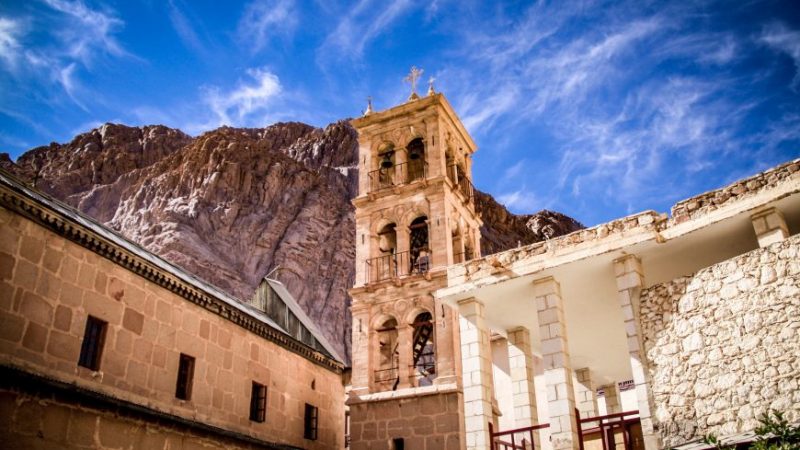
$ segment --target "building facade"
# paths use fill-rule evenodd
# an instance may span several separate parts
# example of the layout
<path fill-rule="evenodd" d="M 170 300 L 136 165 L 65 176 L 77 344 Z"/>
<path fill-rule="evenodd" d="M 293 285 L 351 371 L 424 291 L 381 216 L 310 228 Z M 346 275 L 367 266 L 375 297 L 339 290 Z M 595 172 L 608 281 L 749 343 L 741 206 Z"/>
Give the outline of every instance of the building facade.
<path fill-rule="evenodd" d="M 448 267 L 448 285 L 434 295 L 460 312 L 466 448 L 517 448 L 510 443 L 536 442 L 537 448 L 569 449 L 588 448 L 655 449 L 693 446 L 710 432 L 732 443 L 752 440 L 758 416 L 770 410 L 782 411 L 790 422 L 800 422 L 800 379 L 796 368 L 800 360 L 800 210 L 800 161 L 792 161 L 721 189 L 679 202 L 670 215 L 647 211 L 556 238 Z M 467 351 L 482 360 L 471 368 L 491 366 L 493 370 L 470 370 Z M 499 404 L 496 410 L 469 408 L 473 404 Z M 633 388 L 619 394 L 629 379 Z M 533 426 L 523 425 L 533 418 Z"/>
<path fill-rule="evenodd" d="M 463 406 L 460 380 L 461 364 L 457 316 L 454 310 L 437 302 L 431 294 L 446 285 L 446 266 L 480 256 L 480 220 L 476 214 L 471 179 L 471 156 L 476 147 L 444 96 L 431 91 L 425 98 L 412 97 L 409 102 L 382 112 L 368 114 L 352 122 L 359 135 L 359 195 L 353 202 L 356 208 L 356 283 L 352 291 L 352 388 L 349 399 L 353 448 L 403 448 L 458 449 L 463 447 Z"/>
<path fill-rule="evenodd" d="M 272 306 L 261 310 L 232 298 L 153 255 L 73 209 L 32 190 L 4 173 L 0 174 L 0 374 L 0 421 L 4 448 L 132 448 L 165 449 L 215 448 L 277 448 L 338 449 L 344 447 L 343 364 L 294 304 L 277 302 L 281 285 L 265 283 L 252 303 Z"/>

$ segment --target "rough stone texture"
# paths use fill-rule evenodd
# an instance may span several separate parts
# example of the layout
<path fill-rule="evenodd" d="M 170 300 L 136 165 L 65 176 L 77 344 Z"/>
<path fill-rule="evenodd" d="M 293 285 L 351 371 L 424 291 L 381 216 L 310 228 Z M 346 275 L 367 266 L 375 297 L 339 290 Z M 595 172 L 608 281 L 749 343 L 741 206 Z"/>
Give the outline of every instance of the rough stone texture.
<path fill-rule="evenodd" d="M 543 210 L 531 215 L 516 215 L 511 213 L 504 207 L 496 202 L 490 195 L 480 192 L 476 192 L 475 199 L 476 208 L 480 213 L 485 225 L 481 227 L 481 250 L 484 255 L 492 254 L 527 244 L 538 242 L 564 235 L 585 228 L 582 224 L 571 218 L 560 213 L 547 210 Z"/>
<path fill-rule="evenodd" d="M 757 416 L 770 409 L 784 411 L 790 421 L 800 420 L 800 389 L 797 384 L 800 352 L 800 234 L 781 242 L 753 251 L 686 276 L 643 290 L 641 297 L 641 321 L 647 358 L 650 362 L 657 421 L 664 446 L 672 446 L 713 433 L 719 436 L 751 430 L 757 426 Z"/>
<path fill-rule="evenodd" d="M 800 159 L 796 159 L 753 176 L 738 181 L 724 188 L 708 192 L 676 203 L 672 208 L 672 222 L 680 223 L 693 218 L 702 216 L 726 204 L 755 194 L 759 192 L 779 185 L 782 181 L 794 176 L 800 171 Z"/>
<path fill-rule="evenodd" d="M 43 191 L 83 211 L 148 249 L 238 298 L 249 299 L 264 276 L 279 265 L 282 269 L 275 273 L 341 354 L 349 361 L 350 327 L 348 289 L 353 286 L 355 267 L 355 238 L 354 209 L 349 200 L 356 195 L 358 174 L 356 133 L 347 121 L 342 121 L 321 129 L 298 123 L 281 123 L 262 129 L 220 128 L 193 138 L 179 131 L 161 126 L 129 127 L 110 123 L 76 137 L 72 142 L 35 148 L 19 157 L 15 165 L 5 154 L 0 154 L 0 166 Z M 514 216 L 486 194 L 478 193 L 476 208 L 484 217 L 482 246 L 484 255 L 573 231 L 579 224 L 566 216 L 546 211 L 529 216 Z"/>

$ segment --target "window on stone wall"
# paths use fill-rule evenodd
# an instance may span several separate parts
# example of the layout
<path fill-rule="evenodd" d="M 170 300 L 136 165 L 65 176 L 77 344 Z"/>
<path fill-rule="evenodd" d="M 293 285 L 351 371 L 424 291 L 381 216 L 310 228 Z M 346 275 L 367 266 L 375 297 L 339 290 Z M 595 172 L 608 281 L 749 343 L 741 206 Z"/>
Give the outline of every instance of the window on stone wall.
<path fill-rule="evenodd" d="M 176 385 L 176 390 L 175 397 L 184 400 L 190 400 L 191 396 L 195 361 L 194 357 L 184 354 L 180 354 L 178 373 Z"/>
<path fill-rule="evenodd" d="M 250 420 L 256 422 L 265 422 L 266 412 L 267 388 L 263 385 L 254 381 L 252 384 L 250 411 Z"/>
<path fill-rule="evenodd" d="M 100 362 L 102 354 L 107 326 L 107 322 L 101 320 L 92 316 L 88 316 L 78 364 L 91 370 L 98 371 L 100 367 Z"/>
<path fill-rule="evenodd" d="M 309 404 L 305 404 L 304 431 L 304 438 L 311 440 L 316 440 L 318 431 L 318 408 L 314 406 Z"/>
<path fill-rule="evenodd" d="M 394 438 L 392 441 L 392 450 L 404 450 L 404 438 Z"/>

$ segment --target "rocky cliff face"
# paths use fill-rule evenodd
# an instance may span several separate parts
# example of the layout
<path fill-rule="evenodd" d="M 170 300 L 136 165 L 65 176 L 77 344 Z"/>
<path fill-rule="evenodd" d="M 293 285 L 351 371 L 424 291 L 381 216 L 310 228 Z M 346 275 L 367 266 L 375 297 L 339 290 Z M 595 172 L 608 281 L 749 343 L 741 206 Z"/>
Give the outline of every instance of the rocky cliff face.
<path fill-rule="evenodd" d="M 193 138 L 177 130 L 161 126 L 131 127 L 109 124 L 78 136 L 66 145 L 54 144 L 29 150 L 14 163 L 5 155 L 0 155 L 0 165 L 38 188 L 92 216 L 159 255 L 241 299 L 249 299 L 264 275 L 280 265 L 274 276 L 281 280 L 342 354 L 349 358 L 349 298 L 346 291 L 354 284 L 354 210 L 349 200 L 357 194 L 357 135 L 345 120 L 320 129 L 299 123 L 279 123 L 263 129 L 220 128 Z M 575 220 L 547 210 L 531 216 L 514 216 L 487 194 L 477 193 L 477 206 L 484 219 L 482 247 L 484 255 L 570 232 L 581 227 Z"/>

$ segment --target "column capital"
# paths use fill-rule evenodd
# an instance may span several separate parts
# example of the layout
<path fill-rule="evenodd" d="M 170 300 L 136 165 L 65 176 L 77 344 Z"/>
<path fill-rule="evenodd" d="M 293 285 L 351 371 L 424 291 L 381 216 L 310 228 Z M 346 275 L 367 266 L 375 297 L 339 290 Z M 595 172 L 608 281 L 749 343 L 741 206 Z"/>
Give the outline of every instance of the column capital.
<path fill-rule="evenodd" d="M 536 297 L 540 297 L 552 294 L 560 295 L 560 285 L 558 281 L 552 276 L 541 278 L 533 281 L 534 289 L 534 294 Z"/>
<path fill-rule="evenodd" d="M 765 247 L 773 243 L 781 241 L 785 239 L 789 236 L 788 228 L 783 214 L 780 210 L 774 207 L 760 211 L 751 215 L 751 221 L 760 247 Z"/>
<path fill-rule="evenodd" d="M 628 254 L 621 257 L 614 259 L 613 262 L 616 276 L 619 276 L 625 273 L 632 272 L 636 272 L 643 273 L 642 265 L 641 260 L 637 255 L 633 254 Z"/>

